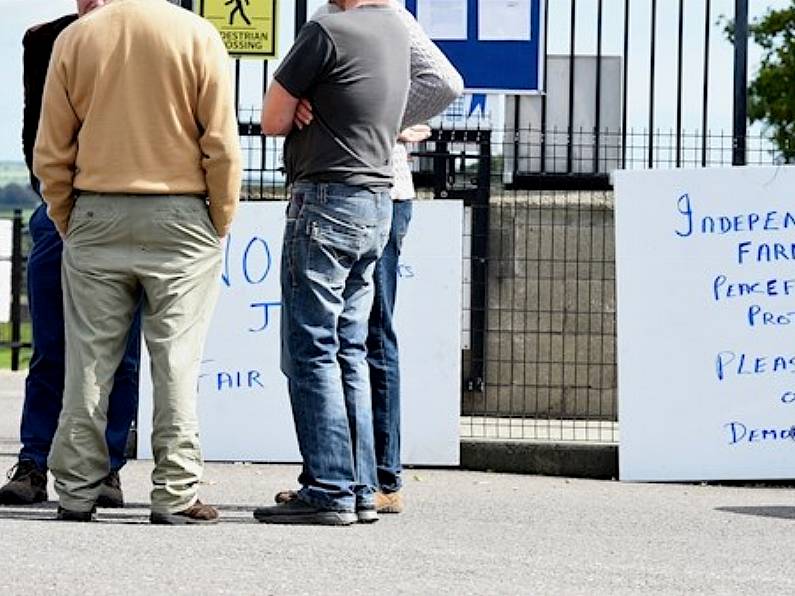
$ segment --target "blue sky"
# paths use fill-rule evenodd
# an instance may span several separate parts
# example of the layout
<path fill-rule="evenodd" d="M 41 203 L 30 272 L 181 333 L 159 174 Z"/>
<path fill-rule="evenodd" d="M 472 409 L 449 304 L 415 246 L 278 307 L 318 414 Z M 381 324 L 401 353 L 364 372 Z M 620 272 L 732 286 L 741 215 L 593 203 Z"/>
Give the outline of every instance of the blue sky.
<path fill-rule="evenodd" d="M 0 161 L 21 161 L 22 73 L 21 62 L 22 56 L 21 39 L 27 27 L 75 11 L 75 0 L 0 0 L 0 12 L 3 16 L 0 28 L 0 54 L 2 61 L 0 74 Z M 675 85 L 675 68 L 676 10 L 671 10 L 676 0 L 659 0 L 657 75 L 657 126 L 666 129 L 674 126 L 674 102 L 671 90 Z M 685 129 L 694 130 L 700 125 L 700 95 L 703 12 L 704 0 L 687 0 L 685 19 L 685 80 L 699 82 L 687 88 L 685 94 Z M 710 126 L 715 129 L 731 129 L 732 48 L 723 38 L 718 26 L 714 24 L 712 34 L 710 83 L 711 87 Z M 631 0 L 631 18 L 638 31 L 631 37 L 630 66 L 632 72 L 644 73 L 644 63 L 648 61 L 649 0 Z M 568 14 L 569 0 L 550 0 L 549 29 L 550 53 L 568 53 Z M 618 55 L 622 50 L 623 0 L 603 0 L 605 13 L 604 53 Z M 641 130 L 646 124 L 645 108 L 648 104 L 648 73 L 630 78 L 628 87 L 630 97 L 629 124 Z M 261 64 L 247 60 L 243 66 L 244 84 L 241 94 L 241 105 L 258 108 L 262 86 Z M 280 54 L 284 53 L 291 43 L 294 3 L 290 0 L 280 0 Z M 595 23 L 597 0 L 576 0 L 578 16 L 582 21 Z M 751 16 L 763 14 L 768 8 L 789 5 L 789 0 L 749 0 Z M 594 53 L 595 40 L 590 28 L 582 27 L 576 49 L 579 54 Z M 735 0 L 712 0 L 713 21 L 721 14 L 732 14 Z M 750 68 L 754 68 L 759 56 L 758 49 L 751 47 Z M 310 0 L 310 9 L 321 4 L 324 0 Z"/>

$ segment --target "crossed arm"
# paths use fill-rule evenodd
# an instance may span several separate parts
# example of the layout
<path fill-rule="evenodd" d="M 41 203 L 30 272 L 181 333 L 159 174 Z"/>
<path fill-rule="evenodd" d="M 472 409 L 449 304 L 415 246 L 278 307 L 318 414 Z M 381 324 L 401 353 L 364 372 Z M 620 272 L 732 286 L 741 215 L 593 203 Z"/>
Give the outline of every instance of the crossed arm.
<path fill-rule="evenodd" d="M 292 129 L 297 109 L 299 105 L 299 99 L 291 95 L 275 78 L 271 83 L 264 98 L 261 114 L 261 122 L 262 134 L 272 136 L 283 136 L 288 134 Z"/>

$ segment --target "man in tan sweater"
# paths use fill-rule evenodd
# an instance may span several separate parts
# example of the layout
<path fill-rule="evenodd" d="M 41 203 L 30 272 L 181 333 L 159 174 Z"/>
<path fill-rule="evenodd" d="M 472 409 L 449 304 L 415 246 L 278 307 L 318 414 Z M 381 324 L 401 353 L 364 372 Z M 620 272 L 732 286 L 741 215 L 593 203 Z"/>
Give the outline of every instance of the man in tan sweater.
<path fill-rule="evenodd" d="M 59 519 L 91 521 L 101 481 L 108 475 L 108 453 L 104 438 L 109 394 L 136 304 L 143 299 L 143 330 L 151 357 L 154 394 L 152 523 L 175 524 L 216 522 L 218 512 L 196 499 L 203 466 L 198 437 L 195 388 L 205 335 L 217 296 L 221 259 L 221 238 L 228 232 L 240 194 L 240 152 L 226 50 L 217 32 L 208 22 L 163 0 L 114 0 L 65 29 L 55 44 L 45 87 L 42 113 L 33 163 L 50 216 L 64 239 L 63 262 L 64 309 L 67 344 L 64 404 L 48 463 L 60 498 Z"/>

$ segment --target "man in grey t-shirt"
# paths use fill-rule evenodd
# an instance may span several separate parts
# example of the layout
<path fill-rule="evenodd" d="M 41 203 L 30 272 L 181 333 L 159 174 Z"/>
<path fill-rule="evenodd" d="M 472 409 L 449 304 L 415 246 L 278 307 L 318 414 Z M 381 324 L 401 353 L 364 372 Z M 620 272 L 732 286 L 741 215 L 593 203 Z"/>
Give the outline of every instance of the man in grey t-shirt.
<path fill-rule="evenodd" d="M 389 191 L 392 181 L 391 153 L 399 131 L 409 87 L 410 57 L 408 32 L 387 0 L 335 0 L 344 12 L 328 15 L 306 25 L 276 73 L 263 103 L 262 132 L 270 135 L 287 134 L 285 157 L 288 179 L 292 186 L 284 237 L 281 273 L 282 297 L 282 371 L 286 374 L 303 466 L 297 500 L 255 510 L 256 519 L 269 523 L 345 524 L 376 521 L 374 498 L 376 481 L 371 402 L 366 359 L 367 322 L 373 298 L 372 272 L 388 237 L 392 207 Z M 293 129 L 293 122 L 300 98 L 309 98 L 315 118 L 311 125 Z"/>

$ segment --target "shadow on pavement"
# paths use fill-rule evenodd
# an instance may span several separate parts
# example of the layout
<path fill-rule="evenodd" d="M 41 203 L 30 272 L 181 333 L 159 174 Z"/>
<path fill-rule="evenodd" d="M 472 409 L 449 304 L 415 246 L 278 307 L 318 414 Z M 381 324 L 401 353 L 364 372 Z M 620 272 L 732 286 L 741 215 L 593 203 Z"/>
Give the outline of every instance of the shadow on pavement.
<path fill-rule="evenodd" d="M 717 507 L 716 510 L 719 511 L 744 515 L 751 515 L 761 517 L 766 517 L 784 519 L 791 519 L 795 520 L 795 506 L 740 506 L 736 507 Z"/>

